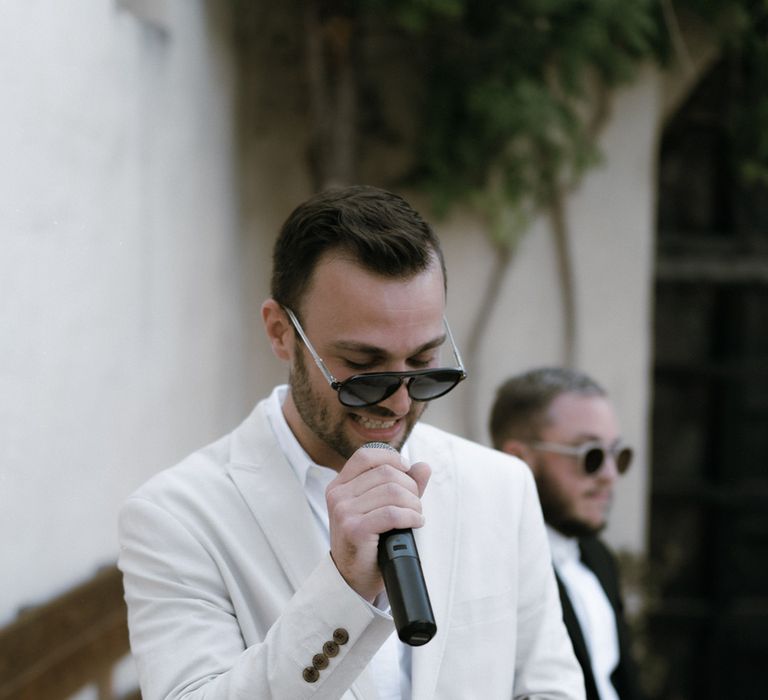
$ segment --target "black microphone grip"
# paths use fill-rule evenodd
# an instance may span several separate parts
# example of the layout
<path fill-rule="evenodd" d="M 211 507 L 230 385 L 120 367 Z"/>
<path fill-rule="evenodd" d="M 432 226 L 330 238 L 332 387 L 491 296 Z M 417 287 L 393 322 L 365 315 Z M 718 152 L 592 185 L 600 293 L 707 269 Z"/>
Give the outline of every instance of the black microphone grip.
<path fill-rule="evenodd" d="M 379 538 L 378 551 L 378 560 L 399 639 L 412 646 L 420 646 L 431 640 L 437 629 L 412 529 L 396 529 L 381 534 Z M 380 448 L 396 451 L 391 445 L 381 442 L 366 443 L 363 447 Z"/>

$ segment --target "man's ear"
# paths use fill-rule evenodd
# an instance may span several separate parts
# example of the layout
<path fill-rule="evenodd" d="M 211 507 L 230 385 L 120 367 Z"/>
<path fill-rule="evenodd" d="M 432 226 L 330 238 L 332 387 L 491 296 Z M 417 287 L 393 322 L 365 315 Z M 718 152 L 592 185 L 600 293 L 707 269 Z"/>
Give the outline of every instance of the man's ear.
<path fill-rule="evenodd" d="M 281 360 L 290 361 L 294 350 L 295 336 L 293 328 L 284 310 L 275 300 L 270 298 L 262 304 L 261 311 L 262 319 L 267 336 L 275 355 Z"/>
<path fill-rule="evenodd" d="M 535 461 L 533 458 L 533 449 L 527 444 L 519 440 L 513 439 L 507 439 L 502 443 L 501 450 L 502 451 L 517 457 L 526 462 L 531 469 L 535 474 Z"/>

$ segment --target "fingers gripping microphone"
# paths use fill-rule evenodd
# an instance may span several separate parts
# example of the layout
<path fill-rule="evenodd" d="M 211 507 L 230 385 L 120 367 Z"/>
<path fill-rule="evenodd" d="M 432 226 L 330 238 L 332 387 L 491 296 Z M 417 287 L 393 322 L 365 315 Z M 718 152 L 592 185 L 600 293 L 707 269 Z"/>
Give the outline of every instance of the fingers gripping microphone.
<path fill-rule="evenodd" d="M 382 573 L 390 606 L 400 640 L 412 646 L 419 646 L 427 643 L 434 635 L 437 629 L 412 530 L 408 529 L 395 529 L 381 534 L 379 538 L 378 551 L 378 563 Z M 391 445 L 381 442 L 366 443 L 363 447 L 388 449 L 397 452 Z"/>

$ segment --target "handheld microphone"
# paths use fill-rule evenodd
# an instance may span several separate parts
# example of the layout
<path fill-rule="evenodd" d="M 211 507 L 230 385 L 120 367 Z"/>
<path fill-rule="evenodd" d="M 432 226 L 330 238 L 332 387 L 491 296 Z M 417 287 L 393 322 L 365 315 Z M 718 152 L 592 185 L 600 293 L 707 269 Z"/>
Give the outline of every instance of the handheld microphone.
<path fill-rule="evenodd" d="M 437 629 L 412 529 L 394 529 L 379 535 L 378 563 L 382 573 L 390 606 L 400 640 L 412 646 L 421 646 L 431 640 Z M 362 446 L 368 448 L 380 448 L 398 452 L 391 445 L 381 442 L 369 442 Z"/>

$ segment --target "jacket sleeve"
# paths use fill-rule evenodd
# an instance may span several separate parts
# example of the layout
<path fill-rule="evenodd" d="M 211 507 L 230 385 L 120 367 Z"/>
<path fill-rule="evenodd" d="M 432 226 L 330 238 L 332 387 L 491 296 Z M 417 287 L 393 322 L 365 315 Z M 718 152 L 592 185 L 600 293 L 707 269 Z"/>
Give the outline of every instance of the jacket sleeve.
<path fill-rule="evenodd" d="M 249 698 L 255 700 L 316 698 L 326 700 L 341 698 L 393 630 L 391 618 L 373 609 L 346 584 L 327 554 L 281 610 L 262 641 L 246 647 L 235 611 L 218 568 L 200 542 L 170 513 L 147 498 L 131 497 L 121 510 L 119 522 L 120 544 L 119 566 L 123 572 L 132 652 L 136 661 L 144 700 Z M 253 600 L 252 606 L 266 605 L 264 601 Z M 318 673 L 304 670 L 313 667 L 314 657 Z"/>
<path fill-rule="evenodd" d="M 514 698 L 544 700 L 583 700 L 585 696 L 583 676 L 565 627 L 545 529 L 535 485 L 530 472 L 525 469 L 521 518 L 519 530 L 518 631 Z"/>

